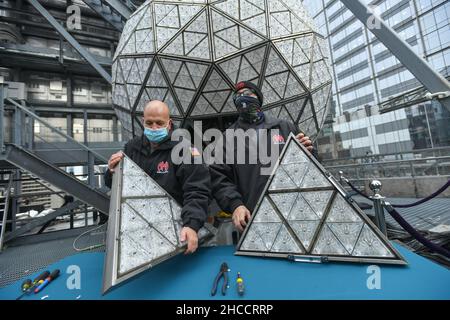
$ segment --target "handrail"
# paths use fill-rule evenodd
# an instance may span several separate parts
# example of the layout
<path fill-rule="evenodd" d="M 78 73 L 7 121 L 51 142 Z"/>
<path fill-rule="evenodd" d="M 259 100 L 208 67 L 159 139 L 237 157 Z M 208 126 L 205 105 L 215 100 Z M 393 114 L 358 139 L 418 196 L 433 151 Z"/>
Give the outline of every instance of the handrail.
<path fill-rule="evenodd" d="M 338 161 L 355 162 L 359 160 L 362 160 L 373 157 L 385 157 L 390 156 L 388 157 L 397 156 L 401 156 L 409 154 L 418 154 L 427 153 L 434 152 L 432 153 L 441 152 L 449 152 L 450 154 L 450 147 L 433 147 L 435 148 L 419 149 L 392 153 L 374 154 L 352 157 L 333 159 L 325 159 L 321 162 L 324 163 L 334 162 Z M 409 159 L 401 159 L 404 160 L 409 160 Z M 415 159 L 411 159 L 410 160 L 414 160 Z"/>
<path fill-rule="evenodd" d="M 67 139 L 75 143 L 88 152 L 92 153 L 94 156 L 106 163 L 109 161 L 101 155 L 91 149 L 82 143 L 81 143 L 65 133 L 58 129 L 54 127 L 46 121 L 38 116 L 34 113 L 29 110 L 25 107 L 19 104 L 10 98 L 6 98 L 7 101 L 11 103 L 18 108 L 31 117 L 43 124 L 50 129 L 55 132 Z"/>
<path fill-rule="evenodd" d="M 3 242 L 6 228 L 7 214 L 8 216 L 9 201 L 10 195 L 13 179 L 13 173 L 11 173 L 9 179 L 6 191 L 3 215 L 1 230 L 0 237 L 0 252 L 2 251 L 3 247 Z"/>
<path fill-rule="evenodd" d="M 401 160 L 386 161 L 378 162 L 362 163 L 348 164 L 329 166 L 324 166 L 328 169 L 342 168 L 349 167 L 357 167 L 375 165 L 383 165 L 396 164 L 403 163 L 420 162 L 434 160 L 450 159 L 450 156 L 445 156 L 441 157 L 434 157 L 417 159 Z"/>

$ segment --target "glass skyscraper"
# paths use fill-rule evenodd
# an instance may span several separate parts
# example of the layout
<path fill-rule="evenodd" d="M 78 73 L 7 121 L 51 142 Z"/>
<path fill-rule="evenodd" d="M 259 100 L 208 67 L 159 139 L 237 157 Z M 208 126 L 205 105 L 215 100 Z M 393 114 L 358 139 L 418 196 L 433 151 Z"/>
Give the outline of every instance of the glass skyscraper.
<path fill-rule="evenodd" d="M 419 82 L 361 22 L 338 0 L 304 0 L 303 3 L 313 17 L 322 34 L 328 38 L 334 74 L 333 100 L 328 122 L 318 140 L 319 151 L 324 159 L 338 159 L 380 154 L 392 154 L 414 150 L 450 146 L 450 112 L 437 101 L 429 101 L 381 114 L 379 110 L 379 105 L 399 95 L 412 91 L 421 86 Z M 446 76 L 450 76 L 450 1 L 434 0 L 384 0 L 364 1 L 368 5 L 423 57 L 438 71 Z"/>

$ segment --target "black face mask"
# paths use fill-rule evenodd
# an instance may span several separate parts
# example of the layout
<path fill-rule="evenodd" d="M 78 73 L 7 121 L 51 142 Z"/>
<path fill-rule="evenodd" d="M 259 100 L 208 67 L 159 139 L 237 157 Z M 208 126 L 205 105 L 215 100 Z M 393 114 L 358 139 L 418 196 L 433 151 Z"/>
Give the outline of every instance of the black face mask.
<path fill-rule="evenodd" d="M 237 109 L 242 120 L 249 123 L 253 123 L 257 122 L 263 118 L 264 114 L 261 109 L 261 103 L 257 98 L 249 96 L 240 96 L 235 99 L 234 102 Z"/>

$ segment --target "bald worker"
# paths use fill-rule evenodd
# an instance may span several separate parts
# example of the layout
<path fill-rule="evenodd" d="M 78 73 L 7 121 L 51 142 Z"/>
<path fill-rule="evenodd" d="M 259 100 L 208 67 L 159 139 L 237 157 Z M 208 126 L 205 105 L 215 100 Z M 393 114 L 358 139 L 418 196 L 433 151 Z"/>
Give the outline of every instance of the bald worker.
<path fill-rule="evenodd" d="M 124 150 L 113 154 L 108 162 L 108 169 L 105 173 L 105 184 L 111 188 L 113 170 L 123 158 L 125 153 L 175 199 L 182 205 L 182 214 L 183 226 L 180 236 L 180 241 L 187 241 L 187 249 L 184 254 L 194 253 L 198 246 L 198 240 L 197 233 L 206 221 L 211 189 L 209 172 L 206 166 L 202 164 L 184 164 L 176 165 L 172 162 L 171 155 L 172 150 L 177 144 L 186 142 L 171 141 L 173 126 L 168 106 L 163 102 L 154 100 L 147 103 L 144 109 L 143 122 L 145 130 L 143 134 L 126 143 Z"/>

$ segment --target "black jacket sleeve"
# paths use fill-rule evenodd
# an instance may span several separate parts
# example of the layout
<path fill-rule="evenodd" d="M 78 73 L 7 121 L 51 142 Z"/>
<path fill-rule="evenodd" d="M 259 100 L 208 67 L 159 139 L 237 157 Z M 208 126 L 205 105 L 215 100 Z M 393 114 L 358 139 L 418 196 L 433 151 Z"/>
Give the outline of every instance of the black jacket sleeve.
<path fill-rule="evenodd" d="M 226 145 L 225 136 L 223 136 L 223 164 L 212 164 L 208 167 L 211 175 L 212 187 L 212 191 L 213 195 L 217 202 L 220 208 L 226 212 L 232 214 L 236 208 L 244 204 L 242 200 L 242 195 L 238 192 L 236 177 L 234 169 L 232 165 L 226 164 Z"/>
<path fill-rule="evenodd" d="M 105 184 L 108 188 L 111 188 L 112 184 L 112 174 L 109 169 L 107 169 L 104 174 L 104 178 Z M 131 152 L 130 143 L 126 143 L 123 151 L 127 156 L 130 156 Z"/>
<path fill-rule="evenodd" d="M 112 174 L 109 169 L 110 168 L 107 168 L 104 174 L 104 179 L 105 185 L 109 188 L 111 188 L 112 184 Z"/>
<path fill-rule="evenodd" d="M 211 181 L 208 169 L 205 164 L 180 164 L 177 169 L 176 175 L 182 186 L 183 194 L 183 203 L 181 215 L 183 223 L 183 227 L 186 226 L 191 228 L 197 232 L 204 224 L 207 218 L 209 204 L 211 197 Z"/>

